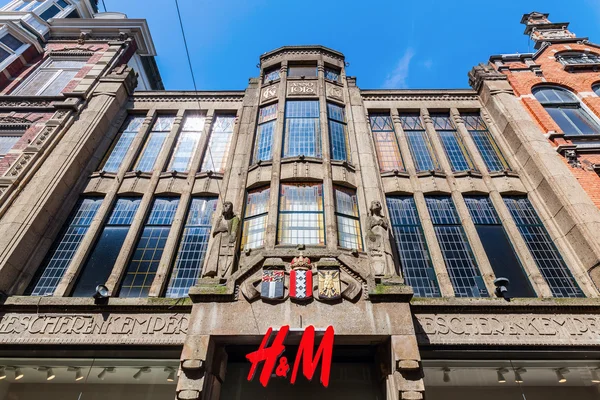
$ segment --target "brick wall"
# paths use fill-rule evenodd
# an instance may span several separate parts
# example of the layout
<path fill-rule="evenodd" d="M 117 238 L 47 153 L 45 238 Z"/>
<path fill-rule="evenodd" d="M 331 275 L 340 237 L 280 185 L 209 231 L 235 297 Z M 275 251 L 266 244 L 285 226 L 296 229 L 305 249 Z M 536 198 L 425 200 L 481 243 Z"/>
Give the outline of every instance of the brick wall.
<path fill-rule="evenodd" d="M 589 44 L 569 43 L 571 44 L 554 44 L 544 49 L 534 60 L 535 64 L 540 65 L 542 72 L 542 76 L 536 75 L 532 68 L 521 61 L 505 61 L 500 71 L 506 75 L 517 96 L 536 122 L 544 134 L 557 133 L 563 133 L 559 127 L 532 94 L 532 88 L 540 84 L 551 84 L 560 86 L 575 93 L 580 99 L 596 116 L 600 118 L 600 98 L 593 93 L 592 86 L 600 82 L 600 72 L 589 70 L 578 70 L 571 72 L 565 71 L 563 64 L 556 60 L 556 55 L 563 52 L 586 51 L 600 55 L 600 46 Z M 580 153 L 578 158 L 582 167 L 570 167 L 571 171 L 596 205 L 600 208 L 600 175 L 592 169 L 594 164 L 600 164 L 600 150 L 589 153 Z M 555 146 L 571 144 L 571 141 L 559 136 L 548 140 Z"/>

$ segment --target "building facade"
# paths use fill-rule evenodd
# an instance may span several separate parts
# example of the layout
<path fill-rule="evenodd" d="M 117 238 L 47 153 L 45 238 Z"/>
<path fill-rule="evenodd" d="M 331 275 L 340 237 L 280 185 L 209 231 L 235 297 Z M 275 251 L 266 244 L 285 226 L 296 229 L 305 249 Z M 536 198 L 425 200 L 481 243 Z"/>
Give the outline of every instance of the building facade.
<path fill-rule="evenodd" d="M 470 90 L 364 90 L 346 72 L 344 54 L 322 46 L 286 46 L 260 55 L 260 73 L 243 91 L 162 91 L 146 22 L 111 13 L 99 13 L 88 1 L 12 2 L 2 13 L 20 29 L 31 19 L 49 29 L 30 48 L 8 55 L 22 65 L 4 70 L 0 143 L 9 143 L 0 164 L 0 289 L 3 293 L 0 326 L 0 397 L 4 399 L 62 398 L 168 399 L 298 399 L 313 395 L 350 399 L 561 399 L 571 395 L 584 400 L 599 396 L 599 295 L 600 216 L 589 170 L 581 155 L 573 159 L 562 150 L 594 149 L 589 131 L 575 139 L 557 129 L 549 136 L 534 111 L 549 112 L 545 102 L 519 92 L 518 79 L 533 74 L 548 87 L 538 71 L 515 74 L 511 56 L 499 56 L 469 72 Z M 591 125 L 597 115 L 583 100 L 557 110 L 574 110 Z M 18 38 L 15 29 L 12 39 L 0 37 L 0 48 L 7 52 Z M 65 62 L 58 73 L 42 75 L 57 62 Z M 547 46 L 575 46 L 563 37 Z M 64 13 L 44 18 L 52 5 Z M 531 13 L 523 18 L 526 22 L 546 14 Z M 589 104 L 599 95 L 586 91 Z M 79 18 L 64 18 L 77 8 Z M 591 85 L 594 72 L 583 72 Z"/>

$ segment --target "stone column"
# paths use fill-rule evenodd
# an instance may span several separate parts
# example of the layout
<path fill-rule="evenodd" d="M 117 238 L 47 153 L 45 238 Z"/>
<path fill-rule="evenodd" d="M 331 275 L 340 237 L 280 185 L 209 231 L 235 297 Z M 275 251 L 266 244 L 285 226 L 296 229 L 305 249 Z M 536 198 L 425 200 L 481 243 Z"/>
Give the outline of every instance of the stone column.
<path fill-rule="evenodd" d="M 392 365 L 392 382 L 389 382 L 387 395 L 388 399 L 399 400 L 419 400 L 423 399 L 425 389 L 423 380 L 423 376 L 420 362 L 421 360 L 417 342 L 416 336 L 412 335 L 391 335 Z"/>

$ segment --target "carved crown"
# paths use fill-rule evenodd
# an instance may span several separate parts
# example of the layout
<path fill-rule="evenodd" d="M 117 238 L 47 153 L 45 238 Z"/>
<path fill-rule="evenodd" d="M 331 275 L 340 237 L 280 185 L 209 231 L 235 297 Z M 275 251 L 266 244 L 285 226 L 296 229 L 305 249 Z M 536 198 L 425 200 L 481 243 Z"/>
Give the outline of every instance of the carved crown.
<path fill-rule="evenodd" d="M 300 268 L 305 269 L 309 269 L 311 266 L 311 262 L 309 258 L 305 257 L 301 254 L 300 255 L 292 259 L 290 265 L 292 269 L 296 269 Z"/>

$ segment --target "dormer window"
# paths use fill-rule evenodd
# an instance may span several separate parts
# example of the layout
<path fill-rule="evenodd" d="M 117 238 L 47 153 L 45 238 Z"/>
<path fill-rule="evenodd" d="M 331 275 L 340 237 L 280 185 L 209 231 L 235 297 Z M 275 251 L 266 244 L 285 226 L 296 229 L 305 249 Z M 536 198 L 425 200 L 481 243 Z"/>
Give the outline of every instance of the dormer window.
<path fill-rule="evenodd" d="M 68 9 L 72 9 L 72 5 L 66 0 L 45 1 L 33 0 L 28 1 L 26 0 L 22 0 L 13 7 L 13 11 L 33 11 L 46 21 L 54 17 Z M 65 17 L 64 13 L 61 17 Z"/>
<path fill-rule="evenodd" d="M 558 61 L 565 65 L 565 69 L 587 68 L 592 67 L 600 67 L 600 55 L 589 53 L 577 52 L 579 53 L 564 53 L 557 56 Z"/>
<path fill-rule="evenodd" d="M 19 40 L 15 38 L 12 34 L 8 33 L 0 38 L 0 62 L 2 62 L 9 58 L 13 54 L 22 52 L 22 48 L 25 44 Z"/>

